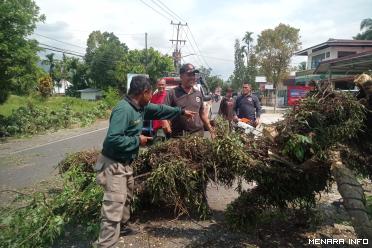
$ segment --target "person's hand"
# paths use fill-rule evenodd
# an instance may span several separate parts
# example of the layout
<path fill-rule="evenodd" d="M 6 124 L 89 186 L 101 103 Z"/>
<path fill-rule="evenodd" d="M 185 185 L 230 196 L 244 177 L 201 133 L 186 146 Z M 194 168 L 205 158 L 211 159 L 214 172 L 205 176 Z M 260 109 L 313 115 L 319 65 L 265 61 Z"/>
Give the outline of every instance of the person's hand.
<path fill-rule="evenodd" d="M 256 127 L 260 125 L 260 118 L 256 118 L 255 123 Z"/>
<path fill-rule="evenodd" d="M 163 120 L 162 123 L 162 128 L 164 132 L 164 133 L 169 134 L 172 132 L 171 126 L 169 121 L 167 120 Z"/>
<path fill-rule="evenodd" d="M 166 134 L 170 134 L 172 131 L 170 125 L 165 125 L 167 126 L 163 126 L 163 130 Z"/>
<path fill-rule="evenodd" d="M 190 119 L 194 118 L 194 117 L 197 113 L 197 112 L 186 110 L 185 111 L 183 115 L 187 118 L 189 119 L 192 118 Z"/>
<path fill-rule="evenodd" d="M 234 122 L 238 122 L 239 120 L 238 116 L 236 115 L 234 115 L 233 120 Z"/>
<path fill-rule="evenodd" d="M 145 146 L 149 141 L 153 140 L 153 138 L 148 136 L 140 135 L 139 138 L 140 141 L 140 145 Z"/>
<path fill-rule="evenodd" d="M 211 130 L 210 131 L 211 138 L 212 140 L 216 138 L 216 134 L 214 130 L 213 129 Z"/>

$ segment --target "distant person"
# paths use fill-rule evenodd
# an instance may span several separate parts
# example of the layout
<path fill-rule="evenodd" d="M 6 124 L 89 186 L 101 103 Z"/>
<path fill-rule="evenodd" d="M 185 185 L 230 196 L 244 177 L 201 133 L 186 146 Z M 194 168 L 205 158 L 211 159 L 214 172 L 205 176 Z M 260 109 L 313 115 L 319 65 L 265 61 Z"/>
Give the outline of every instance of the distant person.
<path fill-rule="evenodd" d="M 236 121 L 243 118 L 248 119 L 250 123 L 254 126 L 258 126 L 260 124 L 261 106 L 259 100 L 251 91 L 251 85 L 248 83 L 244 83 L 242 89 L 242 93 L 241 95 L 237 97 L 234 107 L 235 117 L 234 115 L 234 120 Z"/>
<path fill-rule="evenodd" d="M 172 89 L 168 92 L 166 100 L 166 104 L 170 106 L 176 106 L 198 113 L 193 119 L 187 119 L 182 116 L 179 116 L 171 120 L 172 133 L 171 136 L 174 137 L 180 137 L 188 134 L 204 137 L 204 125 L 211 134 L 212 139 L 215 135 L 213 129 L 208 118 L 208 114 L 204 109 L 203 96 L 201 92 L 194 87 L 196 80 L 196 73 L 199 73 L 192 64 L 187 63 L 181 66 L 179 71 L 182 84 Z"/>
<path fill-rule="evenodd" d="M 150 102 L 154 104 L 163 104 L 165 101 L 167 93 L 166 92 L 166 82 L 164 78 L 162 78 L 157 81 L 157 89 L 154 93 L 152 97 Z M 153 130 L 156 135 L 158 131 L 161 127 L 164 131 L 165 135 L 170 135 L 171 131 L 171 129 L 170 124 L 168 120 L 153 120 L 152 123 Z"/>
<path fill-rule="evenodd" d="M 234 117 L 234 100 L 232 96 L 233 96 L 233 90 L 230 88 L 228 88 L 226 92 L 226 94 L 222 99 L 220 105 L 219 111 L 218 112 L 225 120 L 232 121 Z"/>
<path fill-rule="evenodd" d="M 128 95 L 114 108 L 110 117 L 109 127 L 103 144 L 103 148 L 95 167 L 97 174 L 97 183 L 103 187 L 104 192 L 101 211 L 101 220 L 99 237 L 96 243 L 97 247 L 115 247 L 119 239 L 121 229 L 125 235 L 133 231 L 129 228 L 125 228 L 130 217 L 130 204 L 132 199 L 134 187 L 133 169 L 131 165 L 132 161 L 137 157 L 140 145 L 145 145 L 153 138 L 141 135 L 144 118 L 149 119 L 169 119 L 181 115 L 185 116 L 185 118 L 191 118 L 197 113 L 177 107 L 175 108 L 164 105 L 157 105 L 149 103 L 152 95 L 150 80 L 143 76 L 136 76 L 132 78 Z"/>

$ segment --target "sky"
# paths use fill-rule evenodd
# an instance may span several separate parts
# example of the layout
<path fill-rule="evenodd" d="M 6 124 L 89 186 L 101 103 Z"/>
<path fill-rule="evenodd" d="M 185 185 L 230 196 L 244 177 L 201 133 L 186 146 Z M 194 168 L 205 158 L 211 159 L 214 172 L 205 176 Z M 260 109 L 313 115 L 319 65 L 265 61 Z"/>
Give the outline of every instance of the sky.
<path fill-rule="evenodd" d="M 253 32 L 254 40 L 264 29 L 273 29 L 281 23 L 289 25 L 300 30 L 301 49 L 307 48 L 324 42 L 330 38 L 341 39 L 352 39 L 360 30 L 360 22 L 366 18 L 372 18 L 372 0 L 267 0 L 203 0 L 190 0 L 186 1 L 174 0 L 72 0 L 57 1 L 45 0 L 34 0 L 40 8 L 40 13 L 46 15 L 46 22 L 38 24 L 32 37 L 44 44 L 80 53 L 85 53 L 86 42 L 90 33 L 96 30 L 112 32 L 131 49 L 143 49 L 145 45 L 145 33 L 148 33 L 148 46 L 158 50 L 162 53 L 171 55 L 175 47 L 169 40 L 176 39 L 176 25 L 171 25 L 171 21 L 188 25 L 180 28 L 180 40 L 186 40 L 185 45 L 181 44 L 182 62 L 212 68 L 212 75 L 217 75 L 226 80 L 234 71 L 234 45 L 235 39 L 241 40 L 247 31 Z M 307 59 L 298 55 L 291 60 L 293 66 Z"/>

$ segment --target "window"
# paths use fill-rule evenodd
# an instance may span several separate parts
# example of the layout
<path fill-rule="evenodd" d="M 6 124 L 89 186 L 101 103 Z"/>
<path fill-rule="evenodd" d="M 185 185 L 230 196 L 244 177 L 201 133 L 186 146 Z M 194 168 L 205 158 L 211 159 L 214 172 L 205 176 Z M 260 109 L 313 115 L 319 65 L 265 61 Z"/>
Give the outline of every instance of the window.
<path fill-rule="evenodd" d="M 356 52 L 348 51 L 338 51 L 338 56 L 337 57 L 339 58 L 351 55 L 356 54 Z"/>
<path fill-rule="evenodd" d="M 313 69 L 317 67 L 321 61 L 325 59 L 325 53 L 323 53 L 312 57 L 311 69 Z"/>
<path fill-rule="evenodd" d="M 329 58 L 330 56 L 330 52 L 326 52 L 326 58 Z"/>

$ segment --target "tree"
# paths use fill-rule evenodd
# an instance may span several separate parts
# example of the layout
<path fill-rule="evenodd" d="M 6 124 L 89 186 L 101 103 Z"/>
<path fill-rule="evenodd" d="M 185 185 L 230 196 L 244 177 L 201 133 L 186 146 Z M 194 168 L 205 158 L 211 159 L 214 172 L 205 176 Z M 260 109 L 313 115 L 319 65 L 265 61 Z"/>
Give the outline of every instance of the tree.
<path fill-rule="evenodd" d="M 5 102 L 11 92 L 19 94 L 27 94 L 36 87 L 38 78 L 41 73 L 41 69 L 37 65 L 39 58 L 37 55 L 38 48 L 36 40 L 27 40 L 26 37 L 32 33 L 36 26 L 37 22 L 45 20 L 45 15 L 39 15 L 39 8 L 33 0 L 11 1 L 6 1 L 2 0 L 0 6 L 0 89 L 0 104 Z"/>
<path fill-rule="evenodd" d="M 243 41 L 245 42 L 246 46 L 242 46 L 242 50 L 245 52 L 247 63 L 246 61 L 247 68 L 249 64 L 250 53 L 250 49 L 252 45 L 253 40 L 252 36 L 253 32 L 251 32 L 247 31 L 244 36 L 242 40 Z"/>
<path fill-rule="evenodd" d="M 49 76 L 42 76 L 38 81 L 38 90 L 40 94 L 43 98 L 48 98 L 52 93 L 53 89 L 53 85 L 52 78 Z"/>
<path fill-rule="evenodd" d="M 203 76 L 207 78 L 208 77 L 211 75 L 212 68 L 207 68 L 203 66 L 200 66 L 198 69 Z"/>
<path fill-rule="evenodd" d="M 76 91 L 78 90 L 86 88 L 91 84 L 88 75 L 88 65 L 83 61 L 75 57 L 67 59 L 66 68 L 67 73 L 68 77 L 65 79 L 69 80 L 72 85 L 67 89 L 66 94 L 66 95 L 73 96 L 77 97 L 80 94 Z"/>
<path fill-rule="evenodd" d="M 54 68 L 56 63 L 54 59 L 54 55 L 56 54 L 53 53 L 51 53 L 46 55 L 46 60 L 45 58 L 42 62 L 42 64 L 47 65 L 49 65 L 49 75 L 52 79 L 53 81 L 55 80 L 54 73 Z"/>
<path fill-rule="evenodd" d="M 86 51 L 85 60 L 88 66 L 89 70 L 89 76 L 92 80 L 93 85 L 90 86 L 99 87 L 97 88 L 106 89 L 111 86 L 112 87 L 117 88 L 119 83 L 115 75 L 116 66 L 121 59 L 123 59 L 128 52 L 128 48 L 125 44 L 120 42 L 119 38 L 112 33 L 104 32 L 103 34 L 99 31 L 93 31 L 89 36 L 87 43 L 87 47 Z"/>
<path fill-rule="evenodd" d="M 357 34 L 354 38 L 353 36 L 354 39 L 359 40 L 372 40 L 372 18 L 367 18 L 363 20 L 362 21 L 360 25 L 360 29 L 362 32 Z"/>
<path fill-rule="evenodd" d="M 299 64 L 296 69 L 299 71 L 307 70 L 306 69 L 306 62 L 304 61 L 300 63 Z"/>
<path fill-rule="evenodd" d="M 148 48 L 146 56 L 146 50 L 130 50 L 117 64 L 115 70 L 115 79 L 117 80 L 118 84 L 119 91 L 122 93 L 126 92 L 127 84 L 127 73 L 144 73 L 148 74 L 152 82 L 154 82 L 165 74 L 165 72 L 172 71 L 174 70 L 172 57 L 167 55 L 163 55 L 158 51 L 152 48 Z M 147 63 L 145 62 L 147 57 Z"/>
<path fill-rule="evenodd" d="M 238 90 L 241 86 L 245 78 L 245 68 L 243 59 L 244 57 L 240 43 L 238 39 L 235 40 L 234 51 L 234 60 L 235 68 L 233 73 L 234 77 L 232 83 L 232 88 L 236 90 Z"/>
<path fill-rule="evenodd" d="M 293 56 L 294 52 L 298 50 L 300 46 L 299 35 L 299 29 L 294 28 L 288 25 L 283 24 L 279 24 L 275 29 L 269 29 L 262 31 L 258 38 L 256 49 L 257 56 L 259 64 L 264 72 L 268 82 L 273 82 L 274 87 L 275 97 L 274 111 L 276 110 L 277 90 L 279 83 L 283 81 L 288 74 L 289 66 L 291 57 Z"/>
<path fill-rule="evenodd" d="M 215 92 L 215 89 L 218 87 L 222 87 L 224 85 L 224 81 L 220 78 L 218 76 L 214 75 L 215 76 L 210 76 L 206 78 L 206 81 L 211 92 Z"/>

